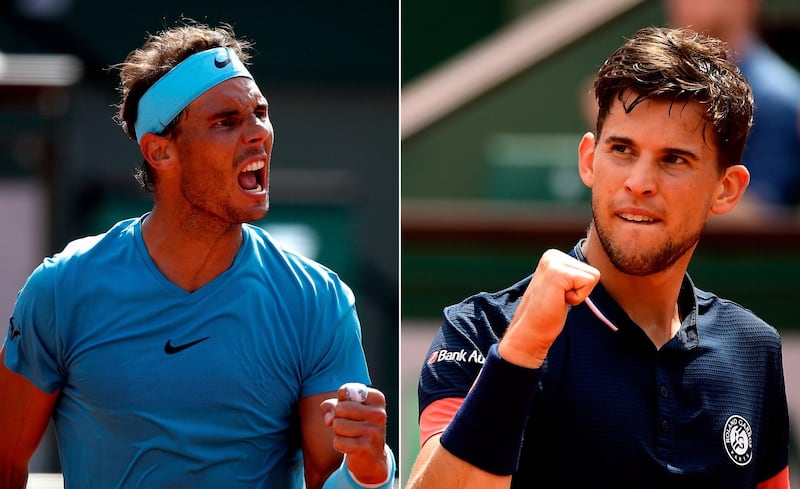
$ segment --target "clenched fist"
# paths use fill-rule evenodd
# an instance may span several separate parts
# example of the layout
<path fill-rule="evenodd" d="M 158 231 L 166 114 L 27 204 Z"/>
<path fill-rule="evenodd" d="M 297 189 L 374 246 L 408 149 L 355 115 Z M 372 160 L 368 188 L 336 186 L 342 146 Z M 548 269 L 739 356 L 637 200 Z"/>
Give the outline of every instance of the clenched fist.
<path fill-rule="evenodd" d="M 498 353 L 508 362 L 528 368 L 538 368 L 543 362 L 550 347 L 564 327 L 569 307 L 577 305 L 585 300 L 600 279 L 600 272 L 593 267 L 560 251 L 548 250 L 542 256 L 517 310 L 507 330 L 498 347 Z"/>

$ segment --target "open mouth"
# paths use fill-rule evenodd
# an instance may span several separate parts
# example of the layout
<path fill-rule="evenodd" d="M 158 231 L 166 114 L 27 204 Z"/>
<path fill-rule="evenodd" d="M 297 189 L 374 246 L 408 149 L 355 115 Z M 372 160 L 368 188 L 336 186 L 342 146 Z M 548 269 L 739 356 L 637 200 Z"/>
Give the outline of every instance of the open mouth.
<path fill-rule="evenodd" d="M 617 215 L 624 220 L 632 222 L 641 223 L 654 223 L 655 219 L 645 216 L 637 214 L 623 213 Z"/>
<path fill-rule="evenodd" d="M 249 164 L 238 174 L 238 183 L 243 190 L 250 192 L 260 192 L 264 189 L 265 181 L 265 170 L 266 164 L 264 160 L 260 160 Z"/>

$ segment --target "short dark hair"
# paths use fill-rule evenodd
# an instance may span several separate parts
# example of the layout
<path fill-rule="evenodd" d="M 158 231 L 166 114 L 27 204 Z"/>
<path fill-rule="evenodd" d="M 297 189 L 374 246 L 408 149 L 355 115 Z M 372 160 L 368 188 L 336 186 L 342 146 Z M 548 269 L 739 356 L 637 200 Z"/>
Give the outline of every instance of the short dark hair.
<path fill-rule="evenodd" d="M 235 38 L 232 26 L 225 24 L 212 28 L 189 19 L 182 19 L 181 25 L 161 31 L 156 34 L 149 34 L 144 44 L 130 53 L 123 62 L 114 67 L 120 70 L 120 84 L 118 88 L 121 98 L 116 119 L 130 139 L 136 140 L 135 125 L 138 114 L 138 105 L 142 96 L 154 83 L 182 61 L 195 53 L 218 47 L 231 47 L 245 64 L 250 60 L 249 51 L 253 44 L 247 40 Z M 136 177 L 142 187 L 149 191 L 153 191 L 156 183 L 156 177 L 146 159 L 137 171 Z M 172 134 L 183 114 L 182 112 L 165 128 L 162 134 Z"/>
<path fill-rule="evenodd" d="M 673 29 L 669 28 L 649 27 L 639 30 L 607 59 L 599 71 L 593 87 L 599 108 L 596 126 L 598 137 L 614 100 L 622 101 L 625 112 L 630 112 L 642 101 L 648 99 L 665 100 L 675 103 L 697 102 L 705 111 L 705 120 L 712 126 L 721 169 L 741 162 L 744 148 L 753 119 L 754 104 L 751 87 L 737 66 L 726 44 L 718 39 L 683 28 Z"/>

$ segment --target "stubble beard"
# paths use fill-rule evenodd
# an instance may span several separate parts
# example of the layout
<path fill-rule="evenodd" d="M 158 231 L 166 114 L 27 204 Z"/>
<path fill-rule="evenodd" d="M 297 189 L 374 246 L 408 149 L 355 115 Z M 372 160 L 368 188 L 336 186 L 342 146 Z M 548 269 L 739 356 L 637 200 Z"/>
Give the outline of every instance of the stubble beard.
<path fill-rule="evenodd" d="M 592 206 L 592 228 L 597 235 L 603 249 L 614 267 L 621 272 L 629 275 L 641 277 L 655 274 L 666 270 L 676 263 L 679 259 L 691 251 L 699 241 L 702 232 L 702 228 L 683 237 L 677 241 L 671 238 L 662 243 L 660 247 L 656 249 L 637 252 L 627 249 L 624 243 L 616 242 L 611 235 L 611 232 L 600 223 L 596 216 L 598 215 L 593 201 Z"/>
<path fill-rule="evenodd" d="M 254 222 L 264 218 L 268 213 L 270 205 L 269 186 L 267 181 L 267 193 L 264 204 L 256 208 L 241 209 L 237 207 L 231 202 L 222 198 L 223 193 L 210 191 L 202 184 L 184 176 L 181 180 L 181 186 L 180 190 L 184 199 L 192 208 L 192 215 L 201 220 L 216 221 L 230 225 L 237 225 Z M 209 178 L 223 179 L 224 175 Z"/>

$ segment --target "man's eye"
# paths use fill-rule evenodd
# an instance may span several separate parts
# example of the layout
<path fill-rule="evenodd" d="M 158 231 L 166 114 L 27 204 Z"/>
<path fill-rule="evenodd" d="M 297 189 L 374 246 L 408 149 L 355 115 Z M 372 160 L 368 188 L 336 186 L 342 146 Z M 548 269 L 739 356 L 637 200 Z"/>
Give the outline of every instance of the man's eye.
<path fill-rule="evenodd" d="M 682 157 L 677 155 L 668 155 L 663 158 L 664 162 L 672 164 L 681 164 L 687 161 Z"/>
<path fill-rule="evenodd" d="M 619 144 L 618 144 L 611 146 L 611 150 L 614 152 L 622 153 L 624 154 L 629 152 L 629 148 L 627 146 Z"/>

